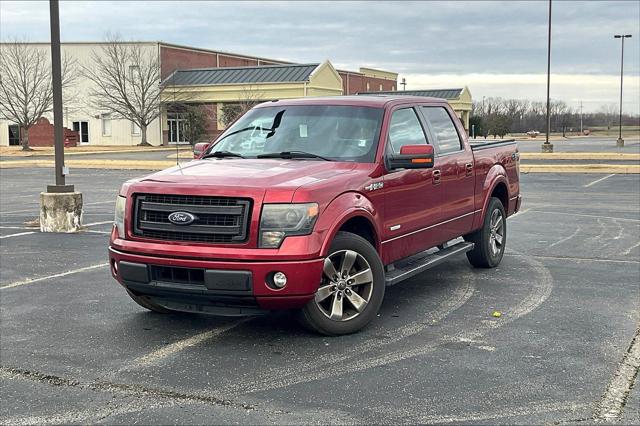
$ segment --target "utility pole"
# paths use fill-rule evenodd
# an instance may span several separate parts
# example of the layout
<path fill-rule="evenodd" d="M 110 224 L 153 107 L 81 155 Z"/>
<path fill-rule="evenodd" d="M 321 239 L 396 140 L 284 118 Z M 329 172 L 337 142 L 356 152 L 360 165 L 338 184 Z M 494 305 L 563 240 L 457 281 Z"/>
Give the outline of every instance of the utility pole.
<path fill-rule="evenodd" d="M 403 91 L 406 91 L 406 79 L 403 77 L 400 84 L 401 85 L 403 86 Z"/>
<path fill-rule="evenodd" d="M 619 119 L 619 137 L 616 143 L 617 147 L 624 147 L 624 141 L 622 138 L 622 121 L 623 87 L 623 76 L 624 54 L 624 38 L 630 38 L 633 36 L 630 34 L 618 34 L 613 36 L 616 38 L 620 38 L 622 42 L 621 57 L 620 85 L 620 96 Z"/>
<path fill-rule="evenodd" d="M 543 153 L 553 153 L 553 145 L 549 143 L 550 127 L 550 73 L 551 51 L 551 30 L 552 4 L 552 0 L 549 0 L 548 5 L 548 33 L 547 66 L 547 95 L 546 118 L 546 136 L 545 141 L 541 148 Z"/>
<path fill-rule="evenodd" d="M 583 132 L 583 103 L 581 100 L 580 105 L 580 133 L 582 136 Z"/>
<path fill-rule="evenodd" d="M 50 0 L 50 20 L 51 42 L 52 73 L 53 99 L 54 131 L 55 167 L 55 185 L 48 185 L 47 192 L 73 192 L 73 185 L 65 185 L 64 157 L 63 124 L 62 93 L 61 58 L 60 45 L 59 12 L 58 0 Z"/>
<path fill-rule="evenodd" d="M 51 39 L 50 43 L 51 55 L 53 99 L 54 131 L 55 166 L 55 185 L 47 185 L 47 192 L 40 193 L 40 232 L 73 232 L 81 229 L 82 209 L 82 194 L 74 191 L 74 185 L 66 185 L 65 178 L 67 171 L 64 165 L 63 120 L 62 89 L 61 51 L 60 42 L 59 11 L 59 0 L 50 0 L 50 23 Z"/>

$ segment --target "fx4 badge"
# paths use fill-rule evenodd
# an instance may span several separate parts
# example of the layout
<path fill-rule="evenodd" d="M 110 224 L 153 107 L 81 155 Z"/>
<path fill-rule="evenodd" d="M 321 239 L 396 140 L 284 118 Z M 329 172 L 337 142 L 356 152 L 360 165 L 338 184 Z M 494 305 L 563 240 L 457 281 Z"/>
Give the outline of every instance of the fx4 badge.
<path fill-rule="evenodd" d="M 372 191 L 380 189 L 382 189 L 384 185 L 384 182 L 374 182 L 376 183 L 372 183 L 364 187 L 364 189 L 368 191 Z"/>

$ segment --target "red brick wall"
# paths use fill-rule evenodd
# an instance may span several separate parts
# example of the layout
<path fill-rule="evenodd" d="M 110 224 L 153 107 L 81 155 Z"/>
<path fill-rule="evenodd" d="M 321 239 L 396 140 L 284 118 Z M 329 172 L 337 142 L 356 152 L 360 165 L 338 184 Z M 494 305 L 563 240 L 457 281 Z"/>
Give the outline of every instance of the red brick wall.
<path fill-rule="evenodd" d="M 220 67 L 230 67 L 249 66 L 278 64 L 279 62 L 259 60 L 255 58 L 247 57 L 240 55 L 232 56 L 222 53 L 208 52 L 182 49 L 165 46 L 161 46 L 161 78 L 163 79 L 169 76 L 175 69 L 213 68 Z"/>
<path fill-rule="evenodd" d="M 370 91 L 372 92 L 380 90 L 380 84 L 382 84 L 382 91 L 386 91 L 397 90 L 397 84 L 396 80 L 391 80 L 366 76 L 362 74 L 343 71 L 338 71 L 343 81 L 343 93 L 346 95 L 350 95 L 362 92 Z M 367 89 L 367 83 L 369 83 L 369 89 Z"/>
<path fill-rule="evenodd" d="M 29 146 L 34 147 L 54 146 L 54 126 L 46 118 L 41 117 L 35 125 L 30 128 L 28 132 Z M 65 127 L 63 131 L 65 146 L 76 146 L 79 139 L 78 131 L 77 133 Z"/>

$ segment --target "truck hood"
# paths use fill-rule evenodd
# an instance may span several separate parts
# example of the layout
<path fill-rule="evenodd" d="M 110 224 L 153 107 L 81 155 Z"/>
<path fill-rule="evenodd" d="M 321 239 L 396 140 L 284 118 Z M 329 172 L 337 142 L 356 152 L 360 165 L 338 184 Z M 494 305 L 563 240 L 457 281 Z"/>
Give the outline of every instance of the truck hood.
<path fill-rule="evenodd" d="M 225 187 L 260 188 L 286 188 L 294 190 L 303 185 L 312 184 L 353 171 L 357 167 L 356 163 L 318 161 L 310 160 L 238 159 L 222 159 L 218 160 L 197 160 L 155 173 L 139 180 L 139 182 L 149 182 L 183 184 L 211 185 Z"/>

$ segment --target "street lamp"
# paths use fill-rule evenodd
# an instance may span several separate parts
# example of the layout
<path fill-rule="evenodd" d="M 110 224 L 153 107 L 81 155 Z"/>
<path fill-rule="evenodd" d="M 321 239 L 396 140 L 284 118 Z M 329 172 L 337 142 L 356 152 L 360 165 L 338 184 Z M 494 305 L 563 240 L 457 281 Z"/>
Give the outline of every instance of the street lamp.
<path fill-rule="evenodd" d="M 541 148 L 543 153 L 553 153 L 553 144 L 550 144 L 549 140 L 550 130 L 550 72 L 551 50 L 551 30 L 552 2 L 553 1 L 549 0 L 548 7 L 548 35 L 547 68 L 547 94 L 546 117 L 546 138 Z"/>
<path fill-rule="evenodd" d="M 624 147 L 624 141 L 622 138 L 622 111 L 623 89 L 623 75 L 624 53 L 624 39 L 633 37 L 631 34 L 616 34 L 613 38 L 620 38 L 622 42 L 621 59 L 620 85 L 620 97 L 619 120 L 619 137 L 617 141 L 617 147 Z"/>

